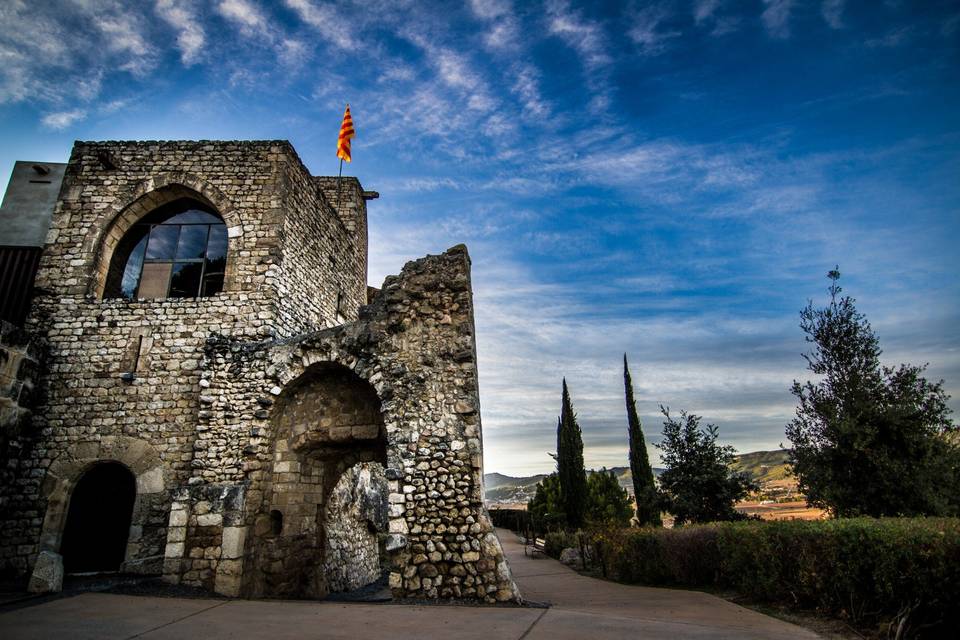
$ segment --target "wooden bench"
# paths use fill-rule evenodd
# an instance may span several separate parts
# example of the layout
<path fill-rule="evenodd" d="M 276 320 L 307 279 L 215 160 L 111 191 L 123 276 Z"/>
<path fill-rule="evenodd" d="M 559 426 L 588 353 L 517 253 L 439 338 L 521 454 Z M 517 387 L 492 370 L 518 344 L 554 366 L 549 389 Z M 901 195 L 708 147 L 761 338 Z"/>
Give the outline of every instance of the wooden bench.
<path fill-rule="evenodd" d="M 541 538 L 537 538 L 532 541 L 528 538 L 525 543 L 524 549 L 525 555 L 533 556 L 535 554 L 545 554 L 545 539 Z"/>

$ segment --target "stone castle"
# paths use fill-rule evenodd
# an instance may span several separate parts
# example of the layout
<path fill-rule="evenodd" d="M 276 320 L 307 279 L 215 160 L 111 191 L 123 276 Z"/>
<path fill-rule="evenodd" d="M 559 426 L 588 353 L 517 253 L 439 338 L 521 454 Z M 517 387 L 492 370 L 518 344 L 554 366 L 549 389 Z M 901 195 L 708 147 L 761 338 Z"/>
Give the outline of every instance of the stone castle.
<path fill-rule="evenodd" d="M 32 578 L 33 589 L 49 589 L 61 572 L 112 571 L 163 575 L 168 582 L 197 586 L 232 596 L 310 598 L 361 587 L 387 574 L 394 597 L 520 600 L 483 503 L 481 430 L 469 256 L 462 245 L 409 263 L 378 290 L 367 288 L 367 201 L 378 194 L 364 190 L 355 178 L 312 177 L 286 141 L 77 142 L 67 164 L 17 163 L 0 220 L 0 269 L 5 320 L 0 342 L 0 457 L 0 572 Z M 34 247 L 15 236 L 24 224 L 44 236 Z M 29 301 L 21 286 L 35 273 Z"/>

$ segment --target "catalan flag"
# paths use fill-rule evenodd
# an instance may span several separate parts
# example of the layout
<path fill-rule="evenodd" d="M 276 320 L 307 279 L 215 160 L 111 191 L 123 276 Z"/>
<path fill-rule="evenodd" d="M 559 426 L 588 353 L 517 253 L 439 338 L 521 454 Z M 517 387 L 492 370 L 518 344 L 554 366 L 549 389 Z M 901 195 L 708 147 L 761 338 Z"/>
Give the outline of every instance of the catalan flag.
<path fill-rule="evenodd" d="M 347 103 L 345 110 L 339 134 L 337 146 L 337 157 L 347 162 L 351 162 L 351 139 L 355 136 L 355 132 L 349 106 Z"/>

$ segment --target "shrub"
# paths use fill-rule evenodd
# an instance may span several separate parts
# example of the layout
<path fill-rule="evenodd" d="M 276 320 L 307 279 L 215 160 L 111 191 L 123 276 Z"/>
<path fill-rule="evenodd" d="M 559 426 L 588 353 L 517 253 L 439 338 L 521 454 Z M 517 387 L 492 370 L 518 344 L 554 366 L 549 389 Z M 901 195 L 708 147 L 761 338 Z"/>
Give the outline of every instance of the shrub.
<path fill-rule="evenodd" d="M 931 634 L 957 628 L 960 597 L 960 519 L 932 518 L 874 519 L 860 518 L 805 522 L 800 521 L 719 523 L 670 529 L 645 529 L 595 532 L 592 536 L 607 575 L 625 582 L 653 585 L 731 588 L 755 600 L 817 610 L 844 618 L 858 625 L 903 624 L 903 630 Z"/>
<path fill-rule="evenodd" d="M 578 533 L 563 531 L 547 533 L 544 538 L 545 542 L 545 553 L 554 558 L 559 558 L 564 548 L 579 548 Z"/>

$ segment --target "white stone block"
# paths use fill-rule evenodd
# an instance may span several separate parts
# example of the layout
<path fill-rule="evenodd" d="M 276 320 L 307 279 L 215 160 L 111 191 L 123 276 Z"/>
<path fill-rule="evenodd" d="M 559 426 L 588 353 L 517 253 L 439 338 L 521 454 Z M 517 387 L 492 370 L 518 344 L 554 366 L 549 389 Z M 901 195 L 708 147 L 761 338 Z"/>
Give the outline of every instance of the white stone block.
<path fill-rule="evenodd" d="M 48 593 L 61 591 L 64 574 L 62 555 L 49 551 L 41 551 L 38 557 L 29 581 L 27 589 L 30 593 Z"/>
<path fill-rule="evenodd" d="M 138 494 L 143 494 L 158 493 L 164 490 L 163 470 L 161 466 L 157 466 L 137 476 L 136 481 Z"/>
<path fill-rule="evenodd" d="M 221 557 L 225 559 L 232 559 L 239 558 L 243 556 L 246 529 L 245 527 L 225 527 L 223 530 L 222 545 L 221 543 L 222 552 Z"/>

